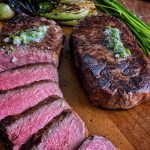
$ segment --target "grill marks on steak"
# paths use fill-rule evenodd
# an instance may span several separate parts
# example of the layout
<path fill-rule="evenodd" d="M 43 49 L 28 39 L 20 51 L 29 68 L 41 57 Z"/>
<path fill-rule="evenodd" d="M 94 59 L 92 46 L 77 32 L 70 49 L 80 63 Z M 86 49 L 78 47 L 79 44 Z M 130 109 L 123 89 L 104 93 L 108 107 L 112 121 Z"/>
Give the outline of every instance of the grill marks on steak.
<path fill-rule="evenodd" d="M 126 26 L 121 22 L 115 18 L 108 15 L 96 15 L 98 16 L 89 17 L 80 23 L 74 30 L 71 36 L 70 45 L 74 53 L 75 61 L 77 67 L 81 73 L 80 75 L 83 79 L 83 84 L 88 94 L 91 101 L 94 105 L 100 106 L 106 108 L 113 109 L 120 108 L 125 109 L 130 108 L 142 102 L 150 99 L 150 65 L 149 61 L 144 55 L 142 51 L 138 46 L 132 34 Z M 111 51 L 106 48 L 104 43 L 105 37 L 104 32 L 107 26 L 118 28 L 121 32 L 121 38 L 123 42 L 125 47 L 130 49 L 132 54 L 126 59 L 116 59 L 111 52 Z"/>
<path fill-rule="evenodd" d="M 62 45 L 63 37 L 61 28 L 57 25 L 54 21 L 45 19 L 46 18 L 34 17 L 30 17 L 26 15 L 22 14 L 19 15 L 13 19 L 7 22 L 6 23 L 2 30 L 0 37 L 0 72 L 10 69 L 20 66 L 28 64 L 32 64 L 41 62 L 49 62 L 54 64 L 58 67 L 58 62 L 60 51 L 62 47 Z M 15 46 L 15 45 L 3 42 L 3 40 L 11 34 L 13 34 L 17 32 L 26 30 L 34 27 L 38 27 L 41 25 L 46 25 L 48 26 L 48 30 L 46 34 L 44 39 L 40 42 L 38 43 L 36 42 L 26 45 Z M 6 50 L 10 49 L 10 48 L 15 50 L 10 54 L 7 53 Z M 15 63 L 14 61 L 15 58 Z"/>
<path fill-rule="evenodd" d="M 92 137 L 88 137 L 80 147 L 78 150 L 117 150 L 117 148 L 115 148 L 113 144 L 105 138 L 104 137 L 94 136 L 90 136 Z"/>
<path fill-rule="evenodd" d="M 61 99 L 57 97 L 52 96 L 41 102 L 37 105 L 32 108 L 29 109 L 21 114 L 13 116 L 10 116 L 3 120 L 0 125 L 1 128 L 0 129 L 2 137 L 1 137 L 5 142 L 7 148 L 9 145 L 9 149 L 18 150 L 28 139 L 31 135 L 35 133 L 39 130 L 41 129 L 48 123 L 56 116 L 58 115 L 63 111 L 70 108 L 63 98 Z"/>
<path fill-rule="evenodd" d="M 26 144 L 23 145 L 21 149 L 23 150 L 40 149 L 46 150 L 50 149 L 57 150 L 72 150 L 77 148 L 85 138 L 86 136 L 86 131 L 85 126 L 82 120 L 73 112 L 69 110 L 70 111 L 65 111 L 58 116 L 54 118 L 52 122 L 48 123 L 45 127 L 31 137 Z"/>
<path fill-rule="evenodd" d="M 10 115 L 13 115 L 18 114 L 24 111 L 29 108 L 34 106 L 40 102 L 44 99 L 50 96 L 55 95 L 61 97 L 63 96 L 61 91 L 58 85 L 58 84 L 52 82 L 44 81 L 40 81 L 42 82 L 35 83 L 32 85 L 27 86 L 22 88 L 11 91 L 5 92 L 7 93 L 0 94 L 0 120 L 1 120 L 6 117 Z"/>
<path fill-rule="evenodd" d="M 50 64 L 48 64 L 42 63 L 44 64 L 40 64 L 25 66 L 22 68 L 17 68 L 13 70 L 9 70 L 5 72 L 0 73 L 0 91 L 2 91 L 18 87 L 26 85 L 37 81 L 46 80 L 50 80 L 54 82 L 58 82 L 58 73 L 56 67 Z"/>

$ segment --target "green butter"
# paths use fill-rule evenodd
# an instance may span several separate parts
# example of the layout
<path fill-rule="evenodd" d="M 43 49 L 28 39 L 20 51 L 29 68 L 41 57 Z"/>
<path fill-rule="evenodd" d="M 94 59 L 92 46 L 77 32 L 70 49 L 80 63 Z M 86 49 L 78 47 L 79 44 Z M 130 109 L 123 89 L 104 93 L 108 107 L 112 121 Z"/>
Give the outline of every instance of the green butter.
<path fill-rule="evenodd" d="M 25 31 L 22 31 L 10 36 L 10 37 L 4 39 L 3 41 L 6 42 L 19 46 L 20 45 L 25 45 L 29 44 L 33 42 L 39 42 L 44 38 L 48 28 L 48 27 L 44 25 L 42 26 L 41 26 L 37 28 L 30 29 Z"/>
<path fill-rule="evenodd" d="M 110 27 L 107 27 L 105 31 L 104 32 L 106 36 L 105 43 L 106 41 L 106 47 L 110 49 L 114 54 L 117 58 L 124 57 L 122 58 L 126 58 L 131 55 L 131 51 L 127 48 L 125 48 L 122 41 L 121 40 L 120 33 L 119 29 Z"/>

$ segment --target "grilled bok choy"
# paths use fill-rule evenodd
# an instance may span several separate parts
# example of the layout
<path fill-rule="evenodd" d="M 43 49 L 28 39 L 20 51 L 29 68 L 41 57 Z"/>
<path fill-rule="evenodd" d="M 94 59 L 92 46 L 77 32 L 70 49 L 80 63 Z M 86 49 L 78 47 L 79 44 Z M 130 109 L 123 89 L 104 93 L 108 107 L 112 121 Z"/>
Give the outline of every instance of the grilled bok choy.
<path fill-rule="evenodd" d="M 58 6 L 56 9 L 53 10 L 49 13 L 44 13 L 40 14 L 40 15 L 50 19 L 59 20 L 64 20 L 62 21 L 66 20 L 66 21 L 70 20 L 74 20 L 83 18 L 87 16 L 89 12 L 89 10 L 85 8 L 81 8 L 73 5 L 69 6 L 63 5 Z"/>
<path fill-rule="evenodd" d="M 98 14 L 97 13 L 96 7 L 95 7 L 93 2 L 85 0 L 72 0 L 74 1 L 68 0 L 60 0 L 58 5 L 57 5 L 55 9 L 54 8 L 51 12 L 45 13 L 41 13 L 40 15 L 50 19 L 53 19 L 58 21 L 62 24 L 70 25 L 74 25 L 78 23 L 79 21 L 87 16 L 94 15 Z"/>
<path fill-rule="evenodd" d="M 24 12 L 30 15 L 37 15 L 45 17 L 49 19 L 51 19 L 56 20 L 62 24 L 70 25 L 74 25 L 78 23 L 79 21 L 87 16 L 98 14 L 95 6 L 93 2 L 88 0 L 25 0 L 27 1 L 21 0 L 7 0 L 7 2 L 12 9 L 16 12 L 19 13 Z"/>
<path fill-rule="evenodd" d="M 149 57 L 150 59 L 150 26 L 145 23 L 136 16 L 124 6 L 117 0 L 97 0 L 98 4 L 97 2 L 96 6 L 100 11 L 100 12 L 109 14 L 116 17 L 124 22 L 129 28 L 133 33 L 134 34 L 139 45 L 142 49 L 145 55 Z"/>

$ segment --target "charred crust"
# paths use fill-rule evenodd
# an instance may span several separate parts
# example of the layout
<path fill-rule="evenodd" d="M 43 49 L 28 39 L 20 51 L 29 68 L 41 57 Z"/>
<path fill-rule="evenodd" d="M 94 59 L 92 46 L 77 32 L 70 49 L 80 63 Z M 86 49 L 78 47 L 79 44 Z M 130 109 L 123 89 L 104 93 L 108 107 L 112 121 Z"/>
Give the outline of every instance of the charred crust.
<path fill-rule="evenodd" d="M 9 139 L 7 133 L 7 131 L 3 125 L 3 124 L 0 123 L 0 139 L 3 143 L 6 150 L 12 150 L 13 148 L 13 144 Z"/>
<path fill-rule="evenodd" d="M 148 100 L 150 97 L 150 65 L 149 61 L 143 53 L 141 49 L 138 45 L 132 33 L 126 26 L 126 25 L 119 20 L 111 16 L 102 14 L 103 15 L 99 15 L 85 18 L 85 20 L 81 21 L 74 29 L 71 35 L 70 40 L 70 45 L 72 54 L 74 55 L 75 63 L 81 77 L 83 85 L 87 92 L 91 101 L 94 105 L 103 107 L 104 108 L 114 109 L 118 108 L 125 109 L 130 108 L 140 103 L 143 99 Z M 103 33 L 108 25 L 119 29 L 121 33 L 121 38 L 126 48 L 130 49 L 132 55 L 125 59 L 116 59 L 113 55 L 107 48 L 104 44 L 104 35 Z"/>

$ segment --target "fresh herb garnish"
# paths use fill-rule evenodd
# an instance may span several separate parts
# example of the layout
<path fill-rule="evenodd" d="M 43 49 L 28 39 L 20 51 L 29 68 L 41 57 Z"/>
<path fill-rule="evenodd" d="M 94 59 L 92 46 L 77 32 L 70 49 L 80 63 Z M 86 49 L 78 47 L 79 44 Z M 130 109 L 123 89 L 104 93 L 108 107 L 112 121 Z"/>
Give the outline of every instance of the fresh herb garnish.
<path fill-rule="evenodd" d="M 25 31 L 22 31 L 10 36 L 10 37 L 5 38 L 3 41 L 6 42 L 11 43 L 18 46 L 20 45 L 24 45 L 29 44 L 32 42 L 39 42 L 44 38 L 47 31 L 47 29 L 48 27 L 44 25 L 42 26 L 41 26 L 37 28 L 30 29 Z"/>
<path fill-rule="evenodd" d="M 145 55 L 149 57 L 150 57 L 150 26 L 145 23 L 136 16 L 124 6 L 116 0 L 97 0 L 98 4 L 96 4 L 97 8 L 101 9 L 100 10 L 100 12 L 109 14 L 118 18 L 122 20 L 129 28 L 133 33 L 134 34 L 139 45 L 142 49 Z"/>
<path fill-rule="evenodd" d="M 122 41 L 121 40 L 120 33 L 119 29 L 110 27 L 106 28 L 106 29 L 104 33 L 106 37 L 105 39 L 106 47 L 110 49 L 114 54 L 116 58 L 124 57 L 125 58 L 131 55 L 131 53 L 129 49 L 125 48 Z"/>

